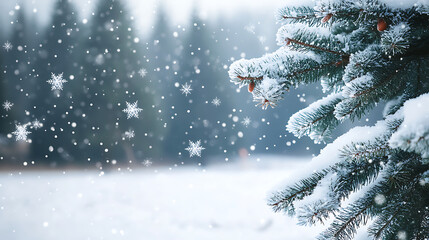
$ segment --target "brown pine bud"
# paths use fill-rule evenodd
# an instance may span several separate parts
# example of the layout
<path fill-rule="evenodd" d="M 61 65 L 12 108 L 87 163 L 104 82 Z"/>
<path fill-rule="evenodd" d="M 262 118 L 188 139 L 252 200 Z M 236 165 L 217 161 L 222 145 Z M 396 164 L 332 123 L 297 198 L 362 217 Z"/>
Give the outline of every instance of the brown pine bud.
<path fill-rule="evenodd" d="M 287 38 L 285 39 L 286 45 L 290 45 L 291 42 L 289 38 Z"/>
<path fill-rule="evenodd" d="M 255 82 L 253 81 L 251 81 L 248 87 L 248 91 L 250 92 L 254 92 L 253 91 L 255 87 Z"/>
<path fill-rule="evenodd" d="M 386 30 L 387 26 L 387 24 L 384 19 L 380 18 L 378 20 L 377 26 L 377 30 L 381 32 L 385 30 Z"/>
<path fill-rule="evenodd" d="M 330 20 L 333 15 L 334 14 L 330 13 L 328 14 L 324 17 L 322 18 L 321 22 L 324 23 L 328 22 Z"/>

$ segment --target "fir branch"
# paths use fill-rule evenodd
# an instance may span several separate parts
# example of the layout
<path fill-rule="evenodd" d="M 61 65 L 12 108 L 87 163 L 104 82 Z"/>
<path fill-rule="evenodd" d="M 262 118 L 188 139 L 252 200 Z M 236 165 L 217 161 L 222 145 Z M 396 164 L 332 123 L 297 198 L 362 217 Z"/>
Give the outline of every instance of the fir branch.
<path fill-rule="evenodd" d="M 333 54 L 342 56 L 343 58 L 343 62 L 347 63 L 350 56 L 350 55 L 343 52 L 334 51 L 329 49 L 324 48 L 314 45 L 306 43 L 290 38 L 286 38 L 284 42 L 288 42 L 300 45 L 306 47 L 324 52 Z"/>
<path fill-rule="evenodd" d="M 276 19 L 278 22 L 295 23 L 305 23 L 311 25 L 315 25 L 319 23 L 320 23 L 315 13 L 316 13 L 313 8 L 305 6 L 301 7 L 288 7 L 280 8 L 277 13 L 276 15 Z"/>
<path fill-rule="evenodd" d="M 324 170 L 314 173 L 309 177 L 301 180 L 293 186 L 288 187 L 283 191 L 275 193 L 270 199 L 268 205 L 272 207 L 275 212 L 283 210 L 289 213 L 289 214 L 293 214 L 295 211 L 292 203 L 296 200 L 302 199 L 306 196 L 310 195 L 319 182 L 330 170 Z"/>
<path fill-rule="evenodd" d="M 352 98 L 356 98 L 365 95 L 367 95 L 377 89 L 383 85 L 387 84 L 388 83 L 393 80 L 395 76 L 399 73 L 399 71 L 404 69 L 407 66 L 403 65 L 401 68 L 394 71 L 391 74 L 384 78 L 384 79 L 373 86 L 363 91 L 352 96 Z"/>
<path fill-rule="evenodd" d="M 377 77 L 383 79 L 376 81 L 375 79 L 368 83 L 350 83 L 350 85 L 345 87 L 344 93 L 348 98 L 345 99 L 337 105 L 335 111 L 335 115 L 338 119 L 343 120 L 347 117 L 349 117 L 353 120 L 355 117 L 359 117 L 383 98 L 387 98 L 393 96 L 395 96 L 400 89 L 404 83 L 399 81 L 398 75 L 403 73 L 401 72 L 407 68 L 407 63 L 402 63 L 392 72 L 387 75 L 381 69 L 375 74 L 381 74 Z M 398 84 L 393 87 L 393 80 L 397 80 Z M 392 88 L 388 88 L 389 85 Z"/>
<path fill-rule="evenodd" d="M 344 162 L 339 164 L 336 168 L 336 172 L 338 175 L 337 180 L 333 184 L 333 190 L 336 194 L 339 199 L 342 200 L 346 199 L 351 193 L 360 190 L 364 186 L 374 181 L 378 175 L 382 167 L 380 162 L 386 161 L 388 157 L 382 156 L 381 157 L 377 157 L 367 161 L 358 161 Z"/>
<path fill-rule="evenodd" d="M 287 75 L 285 75 L 289 78 L 291 78 L 296 77 L 309 72 L 315 71 L 328 67 L 333 66 L 338 67 L 342 66 L 343 62 L 344 61 L 333 61 L 335 62 L 331 62 L 323 64 L 322 64 L 318 66 L 306 69 L 305 69 L 291 73 Z"/>
<path fill-rule="evenodd" d="M 259 80 L 263 80 L 263 79 L 262 75 L 261 77 L 249 77 L 251 76 L 245 77 L 242 76 L 238 76 L 236 77 L 243 81 L 246 80 L 254 81 Z"/>
<path fill-rule="evenodd" d="M 375 232 L 373 234 L 377 240 L 378 239 L 382 236 L 383 231 L 388 227 L 400 212 L 400 207 L 398 207 L 396 211 L 391 215 L 389 219 L 383 223 L 380 229 L 379 229 Z M 370 232 L 371 234 L 371 231 Z"/>
<path fill-rule="evenodd" d="M 387 142 L 388 138 L 385 136 L 381 137 L 377 137 L 374 141 L 369 141 L 365 143 L 352 143 L 348 145 L 341 150 L 341 157 L 349 161 L 360 161 L 365 160 L 367 161 L 373 158 L 389 155 L 387 153 L 391 150 Z M 389 137 L 392 134 L 388 134 Z"/>
<path fill-rule="evenodd" d="M 333 238 L 338 239 L 352 239 L 357 229 L 360 225 L 365 224 L 369 218 L 378 214 L 374 200 L 377 194 L 382 194 L 388 196 L 392 194 L 396 194 L 401 191 L 401 186 L 407 184 L 411 181 L 410 177 L 415 176 L 412 172 L 415 171 L 415 165 L 419 163 L 413 160 L 414 155 L 404 152 L 400 152 L 391 156 L 386 166 L 378 176 L 366 192 L 365 195 L 339 212 L 335 220 L 327 230 L 320 235 L 320 239 L 329 239 Z"/>
<path fill-rule="evenodd" d="M 333 66 L 337 67 L 342 66 L 343 62 L 344 61 L 334 61 L 327 63 L 318 65 L 318 66 L 311 67 L 290 73 L 283 75 L 283 77 L 288 78 L 292 78 L 300 76 L 300 75 L 315 71 L 320 70 L 327 67 Z M 256 77 L 246 76 L 248 77 L 240 76 L 235 76 L 238 78 L 242 81 L 246 81 L 244 80 L 251 81 L 258 81 L 263 80 L 263 76 Z"/>
<path fill-rule="evenodd" d="M 333 114 L 336 104 L 342 100 L 341 94 L 334 93 L 320 100 L 313 103 L 306 108 L 296 113 L 292 116 L 288 122 L 287 126 L 287 130 L 292 133 L 297 137 L 301 137 L 304 135 L 308 135 L 314 140 L 318 142 L 324 141 L 330 137 L 330 132 L 339 122 Z"/>
<path fill-rule="evenodd" d="M 315 16 L 313 15 L 308 15 L 306 16 L 296 16 L 298 17 L 290 16 L 282 16 L 283 19 L 287 19 L 287 20 L 291 19 L 296 20 L 306 19 Z"/>
<path fill-rule="evenodd" d="M 381 196 L 384 200 L 375 203 L 380 206 L 385 205 L 377 210 L 377 218 L 369 229 L 369 233 L 376 238 L 390 239 L 395 238 L 400 230 L 407 229 L 407 235 L 416 236 L 412 239 L 424 239 L 417 237 L 424 233 L 425 228 L 422 224 L 425 220 L 425 211 L 421 210 L 428 207 L 429 197 L 428 190 L 421 186 L 419 182 L 421 174 L 429 168 L 421 165 L 416 161 L 414 154 L 403 152 L 393 155 L 391 161 L 398 167 L 388 179 L 386 186 L 392 190 Z M 408 220 L 413 219 L 412 222 Z"/>
<path fill-rule="evenodd" d="M 319 200 L 315 202 L 304 206 L 299 209 L 297 215 L 299 225 L 313 226 L 317 223 L 323 224 L 331 215 L 335 216 L 335 212 L 338 208 L 340 202 L 336 200 L 331 201 L 329 200 Z"/>

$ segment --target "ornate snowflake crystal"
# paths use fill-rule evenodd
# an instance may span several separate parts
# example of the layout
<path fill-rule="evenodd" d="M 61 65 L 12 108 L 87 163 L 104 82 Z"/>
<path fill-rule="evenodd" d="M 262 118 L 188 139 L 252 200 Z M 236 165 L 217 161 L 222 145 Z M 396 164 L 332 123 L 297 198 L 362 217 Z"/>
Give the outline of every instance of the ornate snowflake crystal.
<path fill-rule="evenodd" d="M 7 100 L 2 104 L 2 105 L 5 110 L 8 111 L 12 109 L 10 108 L 12 108 L 14 104 Z"/>
<path fill-rule="evenodd" d="M 135 137 L 135 133 L 134 130 L 131 129 L 127 131 L 126 130 L 124 134 L 126 138 L 130 139 Z"/>
<path fill-rule="evenodd" d="M 182 86 L 180 90 L 182 93 L 183 95 L 184 93 L 186 97 L 187 95 L 190 94 L 191 94 L 192 88 L 191 90 L 191 85 L 187 83 L 186 83 L 183 85 Z"/>
<path fill-rule="evenodd" d="M 217 107 L 221 104 L 221 100 L 220 99 L 216 97 L 217 98 L 214 98 L 211 102 L 213 105 Z"/>
<path fill-rule="evenodd" d="M 7 52 L 13 48 L 13 45 L 8 41 L 5 43 L 4 43 L 3 47 Z"/>
<path fill-rule="evenodd" d="M 201 157 L 201 151 L 205 149 L 205 148 L 201 146 L 201 140 L 199 140 L 195 142 L 193 142 L 189 140 L 189 146 L 186 148 L 184 149 L 187 150 L 189 152 L 190 156 L 191 157 L 196 156 Z"/>
<path fill-rule="evenodd" d="M 47 81 L 50 85 L 51 83 L 51 90 L 63 90 L 63 84 L 67 82 L 67 80 L 63 79 L 63 73 L 56 75 L 53 73 L 51 73 L 51 79 L 50 79 Z"/>
<path fill-rule="evenodd" d="M 122 111 L 126 113 L 127 113 L 127 119 L 129 119 L 133 117 L 138 118 L 139 118 L 139 112 L 143 111 L 143 109 L 137 107 L 137 105 L 138 101 L 137 101 L 133 103 L 126 102 L 127 108 Z"/>
<path fill-rule="evenodd" d="M 27 124 L 23 124 L 25 125 L 16 125 L 16 130 L 11 134 L 15 135 L 16 139 L 16 141 L 26 141 L 27 139 L 27 135 L 31 133 L 32 132 L 28 132 L 26 128 L 27 128 Z"/>
<path fill-rule="evenodd" d="M 248 127 L 250 125 L 251 121 L 249 117 L 245 117 L 241 123 L 246 127 Z"/>
<path fill-rule="evenodd" d="M 147 70 L 145 68 L 141 68 L 138 72 L 138 73 L 143 79 L 147 74 L 148 73 Z"/>
<path fill-rule="evenodd" d="M 43 127 L 43 123 L 42 123 L 37 119 L 35 119 L 32 123 L 32 128 L 36 129 L 36 130 L 42 127 Z"/>
<path fill-rule="evenodd" d="M 152 165 L 152 161 L 149 160 L 151 159 L 146 159 L 143 161 L 143 165 L 146 167 L 150 167 Z"/>

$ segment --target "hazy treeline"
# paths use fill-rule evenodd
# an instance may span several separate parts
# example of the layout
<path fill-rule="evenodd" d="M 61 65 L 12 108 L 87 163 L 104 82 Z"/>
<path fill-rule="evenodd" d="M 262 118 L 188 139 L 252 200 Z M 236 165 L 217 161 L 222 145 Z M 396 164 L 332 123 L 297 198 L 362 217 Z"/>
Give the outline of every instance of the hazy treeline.
<path fill-rule="evenodd" d="M 1 109 L 0 127 L 2 163 L 29 161 L 51 164 L 98 162 L 140 162 L 148 158 L 158 161 L 175 161 L 179 163 L 191 160 L 185 150 L 189 140 L 194 141 L 201 139 L 204 148 L 203 159 L 212 156 L 232 157 L 240 151 L 245 154 L 253 144 L 256 153 L 289 151 L 285 143 L 292 140 L 283 128 L 290 114 L 305 106 L 303 91 L 297 91 L 286 97 L 287 107 L 266 111 L 255 108 L 245 88 L 238 95 L 235 88 L 229 82 L 227 68 L 233 59 L 241 58 L 243 51 L 249 56 L 255 56 L 265 53 L 263 39 L 255 33 L 248 20 L 219 19 L 216 23 L 201 21 L 195 10 L 188 26 L 180 28 L 171 25 L 166 11 L 162 8 L 158 11 L 152 33 L 142 34 L 134 30 L 134 23 L 124 2 L 119 0 L 99 0 L 93 14 L 85 23 L 79 20 L 75 4 L 66 0 L 58 0 L 55 4 L 50 23 L 45 27 L 38 26 L 25 13 L 25 4 L 15 11 L 15 18 L 8 33 L 0 38 L 3 43 L 7 41 L 14 45 L 10 51 L 0 50 L 0 99 L 2 103 L 7 100 L 14 104 L 11 110 Z M 15 142 L 12 133 L 18 125 L 33 122 L 37 119 L 44 125 L 38 129 L 28 126 L 30 143 Z M 126 107 L 126 101 L 132 103 L 138 100 L 138 107 L 143 109 L 139 118 L 128 119 L 122 110 Z M 63 91 L 52 91 L 47 81 L 53 74 L 62 74 L 66 80 Z M 304 148 L 312 144 L 307 140 L 300 142 L 300 148 L 294 149 L 293 154 L 308 153 Z M 194 90 L 187 96 L 181 93 L 179 88 L 186 83 Z M 129 139 L 125 136 L 125 131 L 134 131 L 136 137 Z M 252 121 L 247 127 L 241 122 L 248 116 Z M 211 103 L 217 97 L 222 103 L 218 106 Z M 318 150 L 312 147 L 310 153 Z"/>

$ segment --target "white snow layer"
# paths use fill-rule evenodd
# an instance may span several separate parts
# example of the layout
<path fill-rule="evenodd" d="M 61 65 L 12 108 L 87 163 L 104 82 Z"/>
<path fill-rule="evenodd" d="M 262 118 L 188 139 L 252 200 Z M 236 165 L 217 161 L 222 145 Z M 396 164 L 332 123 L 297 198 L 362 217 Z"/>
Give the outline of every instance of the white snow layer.
<path fill-rule="evenodd" d="M 309 27 L 308 25 L 301 23 L 295 23 L 291 24 L 286 24 L 280 27 L 277 32 L 276 37 L 277 45 L 280 46 L 285 46 L 286 40 L 288 38 L 293 38 L 297 33 L 298 32 L 305 30 L 306 32 L 318 34 L 320 36 L 328 37 L 331 33 L 330 32 L 330 28 L 317 26 L 318 27 Z"/>
<path fill-rule="evenodd" d="M 429 158 L 429 92 L 414 99 L 411 99 L 405 102 L 403 108 L 403 112 L 404 118 L 403 122 L 398 129 L 392 136 L 389 141 L 389 145 L 393 148 L 399 148 L 406 151 L 414 151 L 421 154 L 423 158 Z"/>
<path fill-rule="evenodd" d="M 354 144 L 363 142 L 374 141 L 376 138 L 381 137 L 388 133 L 387 121 L 398 118 L 402 111 L 398 111 L 396 114 L 388 116 L 385 120 L 380 120 L 373 126 L 365 126 L 355 127 L 351 129 L 346 133 L 336 139 L 333 143 L 327 144 L 325 148 L 321 150 L 320 154 L 312 159 L 307 165 L 294 172 L 293 175 L 274 188 L 269 196 L 272 196 L 272 194 L 282 190 L 289 186 L 293 185 L 298 180 L 306 178 L 315 172 L 325 169 L 342 161 L 341 150 L 346 146 L 350 144 Z"/>
<path fill-rule="evenodd" d="M 265 195 L 268 189 L 301 166 L 308 159 L 288 158 L 281 156 L 271 157 L 272 161 L 266 156 L 259 156 L 260 162 L 253 159 L 243 160 L 238 164 L 225 163 L 217 167 L 207 167 L 204 173 L 201 168 L 183 168 L 170 170 L 166 167 L 162 168 L 151 167 L 143 170 L 136 170 L 132 172 L 110 172 L 100 177 L 97 172 L 84 172 L 68 171 L 64 174 L 60 172 L 25 171 L 21 173 L 0 172 L 0 239 L 11 240 L 18 239 L 47 240 L 121 240 L 256 240 L 266 239 L 275 240 L 286 240 L 291 239 L 312 240 L 327 226 L 305 227 L 296 225 L 298 221 L 280 213 L 274 213 L 265 200 Z"/>

